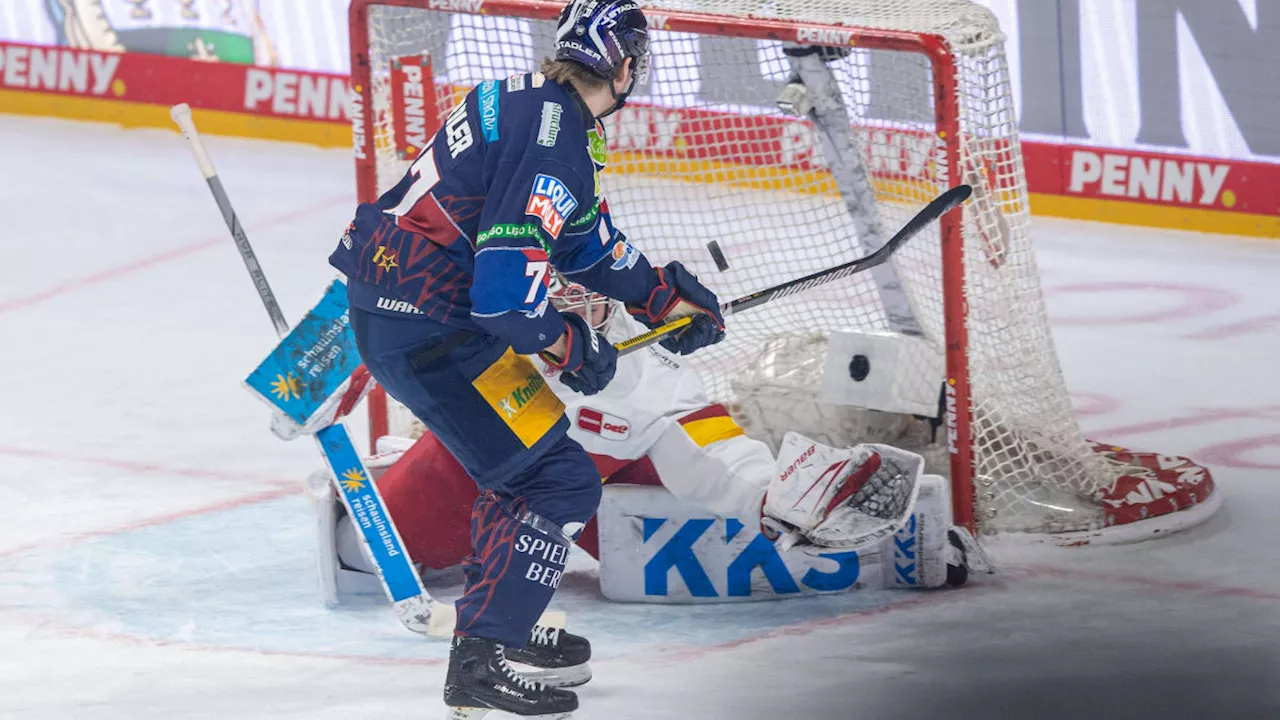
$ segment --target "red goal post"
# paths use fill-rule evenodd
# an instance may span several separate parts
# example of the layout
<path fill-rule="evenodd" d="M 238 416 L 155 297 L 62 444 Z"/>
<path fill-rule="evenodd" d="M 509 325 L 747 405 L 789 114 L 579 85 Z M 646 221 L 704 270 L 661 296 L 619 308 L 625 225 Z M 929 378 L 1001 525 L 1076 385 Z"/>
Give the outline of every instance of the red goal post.
<path fill-rule="evenodd" d="M 894 262 L 924 307 L 921 321 L 945 378 L 943 434 L 932 471 L 949 475 L 956 522 L 977 530 L 1011 530 L 1055 534 L 1063 542 L 1088 542 L 1109 537 L 1135 539 L 1204 521 L 1217 506 L 1209 473 L 1191 461 L 1090 443 L 1079 431 L 1053 347 L 1029 233 L 1029 208 L 1003 38 L 990 12 L 967 0 L 806 0 L 788 17 L 758 17 L 733 9 L 740 0 L 694 0 L 704 12 L 645 6 L 655 37 L 706 37 L 851 49 L 864 55 L 843 65 L 844 92 L 871 73 L 875 50 L 917 59 L 888 91 L 911 116 L 902 122 L 869 114 L 854 124 L 873 194 L 892 231 L 942 189 L 965 182 L 976 186 L 973 200 L 946 215 L 929 237 L 913 240 Z M 639 204 L 652 208 L 622 221 L 629 235 L 650 216 L 666 214 L 672 202 L 685 202 L 720 225 L 759 220 L 757 205 L 768 205 L 774 235 L 751 251 L 762 266 L 732 290 L 748 292 L 837 263 L 819 256 L 834 244 L 847 254 L 864 239 L 850 236 L 848 215 L 828 201 L 838 196 L 821 161 L 795 161 L 778 151 L 778 135 L 812 125 L 807 119 L 781 118 L 775 108 L 731 106 L 676 92 L 655 91 L 628 104 L 662 117 L 681 146 L 621 145 L 624 139 L 610 133 L 609 193 L 616 217 Z M 390 66 L 410 57 L 470 53 L 487 72 L 508 53 L 512 30 L 498 28 L 503 22 L 554 21 L 563 7 L 559 0 L 352 0 L 349 11 L 353 97 L 352 113 L 358 201 L 371 202 L 401 175 L 409 159 L 397 154 L 387 122 Z M 741 400 L 739 378 L 772 341 L 793 327 L 822 332 L 874 332 L 884 329 L 873 291 L 861 286 L 824 299 L 817 292 L 779 309 L 734 318 L 727 341 L 693 356 L 717 401 Z M 711 237 L 680 237 L 678 221 L 660 219 L 640 232 L 641 247 L 658 262 L 687 258 Z M 451 76 L 435 62 L 437 113 L 445 114 L 476 81 L 499 74 Z M 370 436 L 378 438 L 389 430 L 387 400 L 378 392 L 370 398 Z M 667 191 L 627 183 L 631 175 L 669 181 L 685 190 Z M 679 61 L 701 73 L 712 60 L 683 49 Z M 696 196 L 698 184 L 723 186 L 719 195 Z M 828 215 L 787 237 L 785 232 L 824 212 Z M 797 402 L 823 405 L 823 397 L 809 394 Z M 1155 515 L 1176 517 L 1164 524 L 1149 522 Z M 907 159 L 883 160 L 900 149 Z M 1142 530 L 1109 531 L 1133 523 Z M 779 241 L 810 245 L 778 247 Z M 784 411 L 777 422 L 794 422 Z"/>
<path fill-rule="evenodd" d="M 934 68 L 936 128 L 946 147 L 948 168 L 959 168 L 959 119 L 956 110 L 956 67 L 946 39 L 936 35 L 712 15 L 666 10 L 648 15 L 651 27 L 656 29 L 834 46 L 850 46 L 915 53 L 928 57 Z M 353 96 L 363 111 L 353 114 L 358 202 L 373 202 L 378 196 L 374 125 L 371 94 L 373 85 L 369 48 L 368 15 L 371 5 L 435 9 L 547 20 L 557 19 L 564 3 L 533 0 L 487 0 L 471 3 L 430 0 L 352 0 L 349 10 Z M 963 310 L 963 244 L 960 240 L 959 208 L 942 218 L 943 278 L 946 312 L 947 382 L 954 391 L 954 408 L 968 408 L 968 368 L 964 352 L 967 341 Z M 956 522 L 974 529 L 974 515 L 971 448 L 968 443 L 952 443 L 951 470 L 953 504 Z M 388 432 L 386 398 L 380 387 L 369 399 L 371 442 Z M 968 413 L 949 410 L 948 432 L 965 438 L 970 430 Z"/>

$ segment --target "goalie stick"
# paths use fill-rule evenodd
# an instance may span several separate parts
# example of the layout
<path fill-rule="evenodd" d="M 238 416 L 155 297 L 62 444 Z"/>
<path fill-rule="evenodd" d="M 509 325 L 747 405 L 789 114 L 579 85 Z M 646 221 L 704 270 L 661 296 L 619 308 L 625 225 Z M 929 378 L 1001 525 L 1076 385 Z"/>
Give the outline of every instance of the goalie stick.
<path fill-rule="evenodd" d="M 423 586 L 417 571 L 408 557 L 399 534 L 344 425 L 340 422 L 318 431 L 315 437 L 335 478 L 345 477 L 352 480 L 352 485 L 338 492 L 351 518 L 370 517 L 376 522 L 355 523 L 361 530 L 363 540 L 377 566 L 379 580 L 393 604 L 397 616 L 406 627 L 414 632 L 442 636 L 452 636 L 454 608 L 434 600 Z M 170 114 L 190 146 L 200 170 L 212 193 L 277 333 L 282 338 L 288 334 L 289 326 L 231 204 L 195 126 L 190 108 L 186 103 L 172 106 Z M 384 528 L 384 533 L 379 533 L 379 524 Z"/>
<path fill-rule="evenodd" d="M 796 49 L 788 48 L 783 51 L 798 82 L 789 83 L 778 100 L 778 106 L 785 112 L 809 119 L 814 128 L 818 149 L 825 160 L 864 253 L 880 250 L 888 236 L 871 179 L 863 159 L 863 153 L 855 139 L 851 118 L 836 76 L 824 55 L 824 51 L 843 57 L 844 49 L 811 47 Z M 895 268 L 886 263 L 869 270 L 890 330 L 897 333 L 920 336 L 924 333 L 912 300 Z"/>
<path fill-rule="evenodd" d="M 946 191 L 928 204 L 878 250 L 861 258 L 765 289 L 722 304 L 720 309 L 725 317 L 736 313 L 877 267 L 885 262 L 903 245 L 927 226 L 964 202 L 971 196 L 972 189 L 969 185 L 961 184 Z M 683 328 L 692 322 L 692 316 L 685 316 L 615 345 L 620 357 L 657 342 L 669 334 Z"/>

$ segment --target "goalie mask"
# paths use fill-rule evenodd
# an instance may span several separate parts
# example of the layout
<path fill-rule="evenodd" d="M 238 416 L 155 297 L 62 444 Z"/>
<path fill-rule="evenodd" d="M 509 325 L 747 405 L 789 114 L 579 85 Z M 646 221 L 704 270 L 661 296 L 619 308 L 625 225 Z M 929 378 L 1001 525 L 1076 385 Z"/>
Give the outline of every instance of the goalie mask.
<path fill-rule="evenodd" d="M 614 312 L 616 301 L 601 294 L 594 292 L 579 284 L 569 281 L 558 273 L 553 273 L 548 292 L 549 301 L 561 312 L 572 312 L 584 318 L 592 328 L 598 332 L 603 332 Z"/>
<path fill-rule="evenodd" d="M 647 21 L 639 6 L 632 0 L 572 0 L 561 12 L 556 30 L 555 59 L 575 62 L 606 81 L 616 104 L 601 118 L 619 110 L 637 86 L 647 81 L 649 36 L 647 30 Z M 620 93 L 616 91 L 612 82 L 618 75 L 627 57 L 632 58 L 631 77 L 627 87 Z"/>

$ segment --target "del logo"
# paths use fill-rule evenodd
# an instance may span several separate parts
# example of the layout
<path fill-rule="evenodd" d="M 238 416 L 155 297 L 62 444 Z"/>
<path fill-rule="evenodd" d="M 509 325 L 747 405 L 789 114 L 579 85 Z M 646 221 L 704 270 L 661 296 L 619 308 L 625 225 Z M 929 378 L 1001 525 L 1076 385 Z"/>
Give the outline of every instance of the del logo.
<path fill-rule="evenodd" d="M 499 407 L 509 420 L 520 414 L 527 405 L 545 385 L 545 379 L 539 374 L 535 373 L 527 378 L 527 383 L 518 387 L 508 396 L 499 400 Z"/>
<path fill-rule="evenodd" d="M 587 407 L 581 407 L 578 412 L 577 425 L 581 430 L 595 434 L 609 440 L 625 440 L 629 435 L 629 423 L 625 419 Z"/>
<path fill-rule="evenodd" d="M 834 592 L 848 589 L 856 583 L 860 574 L 860 562 L 856 551 L 824 553 L 818 556 L 834 567 L 826 572 L 810 566 L 793 571 L 788 567 L 773 542 L 759 533 L 734 556 L 724 569 L 726 576 L 726 595 L 730 597 L 748 597 L 752 595 L 754 573 L 758 568 L 776 596 L 802 593 L 800 585 L 819 592 Z M 693 597 L 719 597 L 718 593 L 693 546 L 718 520 L 707 518 L 688 519 L 644 565 L 644 594 L 651 596 L 668 596 L 670 571 L 675 570 Z M 646 544 L 667 522 L 666 518 L 643 518 L 643 537 Z M 725 519 L 724 545 L 729 545 L 745 528 L 738 519 Z M 756 583 L 760 594 L 764 594 L 762 584 Z"/>
<path fill-rule="evenodd" d="M 540 218 L 542 227 L 554 238 L 558 238 L 566 220 L 577 207 L 577 201 L 567 188 L 557 178 L 543 174 L 537 174 L 526 208 L 526 214 Z"/>

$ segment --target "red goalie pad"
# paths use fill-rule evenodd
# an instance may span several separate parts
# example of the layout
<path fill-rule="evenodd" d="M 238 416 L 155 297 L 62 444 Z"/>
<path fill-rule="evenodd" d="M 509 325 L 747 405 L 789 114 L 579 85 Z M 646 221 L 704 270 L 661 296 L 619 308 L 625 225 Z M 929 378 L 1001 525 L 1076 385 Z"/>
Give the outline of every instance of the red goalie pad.
<path fill-rule="evenodd" d="M 378 488 L 411 559 L 426 569 L 441 569 L 458 564 L 470 553 L 470 523 L 473 504 L 479 494 L 477 487 L 460 464 L 432 434 L 426 433 L 378 479 Z M 636 462 L 592 455 L 597 468 L 610 482 L 661 485 L 651 462 L 644 458 Z M 576 544 L 594 557 L 598 557 L 597 529 L 594 518 L 583 531 Z"/>

